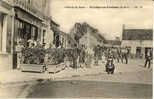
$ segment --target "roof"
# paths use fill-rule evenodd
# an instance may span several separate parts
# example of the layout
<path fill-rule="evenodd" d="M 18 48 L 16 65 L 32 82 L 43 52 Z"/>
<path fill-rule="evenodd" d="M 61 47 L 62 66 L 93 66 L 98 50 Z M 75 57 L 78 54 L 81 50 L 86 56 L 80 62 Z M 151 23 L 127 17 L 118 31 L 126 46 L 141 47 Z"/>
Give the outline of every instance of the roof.
<path fill-rule="evenodd" d="M 121 41 L 113 40 L 105 40 L 104 42 L 105 44 L 114 45 L 121 45 Z"/>
<path fill-rule="evenodd" d="M 123 32 L 122 36 L 122 40 L 153 40 L 153 30 L 151 29 L 124 29 Z"/>
<path fill-rule="evenodd" d="M 87 33 L 88 33 L 92 36 L 96 38 L 99 42 L 103 42 L 105 39 L 98 30 L 98 29 L 95 28 L 91 26 L 85 22 L 83 23 L 75 23 L 74 27 L 71 29 L 71 33 L 75 35 L 78 39 L 78 40 Z"/>
<path fill-rule="evenodd" d="M 55 22 L 51 19 L 51 23 L 56 26 L 59 27 L 60 25 Z"/>

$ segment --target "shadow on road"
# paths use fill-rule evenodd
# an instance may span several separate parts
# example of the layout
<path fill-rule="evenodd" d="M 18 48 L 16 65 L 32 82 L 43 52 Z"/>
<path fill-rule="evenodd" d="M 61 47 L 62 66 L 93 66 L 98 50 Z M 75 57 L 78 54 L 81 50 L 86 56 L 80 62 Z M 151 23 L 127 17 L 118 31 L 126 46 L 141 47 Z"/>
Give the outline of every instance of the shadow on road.
<path fill-rule="evenodd" d="M 113 82 L 94 81 L 84 81 L 76 80 L 58 81 L 54 81 L 48 80 L 43 83 L 39 83 L 34 86 L 33 92 L 32 92 L 26 97 L 29 98 L 79 98 L 94 97 L 101 98 L 99 97 L 108 98 L 151 98 L 152 96 L 152 85 L 146 84 L 127 83 Z"/>

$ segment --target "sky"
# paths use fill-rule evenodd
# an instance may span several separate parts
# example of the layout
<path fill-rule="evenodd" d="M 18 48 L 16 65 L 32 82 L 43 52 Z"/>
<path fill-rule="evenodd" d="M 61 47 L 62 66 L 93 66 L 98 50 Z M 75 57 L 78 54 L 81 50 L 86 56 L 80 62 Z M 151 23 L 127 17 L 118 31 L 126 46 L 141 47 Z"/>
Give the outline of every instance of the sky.
<path fill-rule="evenodd" d="M 51 15 L 53 20 L 60 25 L 60 30 L 65 31 L 63 32 L 69 33 L 70 29 L 73 27 L 76 22 L 80 22 L 81 23 L 86 22 L 92 26 L 98 29 L 100 33 L 106 37 L 108 39 L 113 39 L 118 36 L 121 38 L 122 32 L 122 28 L 123 24 L 125 24 L 125 28 L 144 28 L 149 29 L 153 27 L 152 24 L 153 20 L 152 1 L 150 0 L 52 0 L 50 8 Z M 129 8 L 89 8 L 90 6 L 94 6 L 93 7 L 97 6 L 101 7 L 114 6 L 119 6 L 117 7 L 124 6 L 129 6 Z M 86 7 L 84 8 L 69 8 L 71 7 L 75 7 L 75 6 L 80 7 L 78 6 Z M 139 8 L 134 8 L 136 6 Z"/>

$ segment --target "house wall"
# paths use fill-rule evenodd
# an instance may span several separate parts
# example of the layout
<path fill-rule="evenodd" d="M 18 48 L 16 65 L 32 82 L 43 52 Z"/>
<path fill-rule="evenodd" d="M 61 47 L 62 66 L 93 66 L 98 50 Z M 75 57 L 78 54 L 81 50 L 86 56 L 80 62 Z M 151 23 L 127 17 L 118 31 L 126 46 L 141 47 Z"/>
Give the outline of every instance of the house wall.
<path fill-rule="evenodd" d="M 143 52 L 140 52 L 144 54 L 145 50 L 145 48 L 153 48 L 153 41 L 151 40 L 146 40 L 142 41 L 138 40 L 123 40 L 121 46 L 122 47 L 131 47 L 131 52 L 132 54 L 136 54 L 136 49 L 137 47 L 141 47 L 143 49 L 141 51 Z"/>
<path fill-rule="evenodd" d="M 93 48 L 95 46 L 99 44 L 100 46 L 101 44 L 101 43 L 97 41 L 97 39 L 93 36 L 89 34 L 91 33 L 87 33 L 83 36 L 82 37 L 79 41 L 79 45 L 80 44 L 84 45 L 89 48 Z"/>
<path fill-rule="evenodd" d="M 54 36 L 53 38 L 54 32 L 52 30 L 48 29 L 47 30 L 45 37 L 46 48 L 49 48 L 50 46 L 51 43 L 53 45 Z"/>
<path fill-rule="evenodd" d="M 11 6 L 8 10 L 9 5 L 8 7 L 8 4 L 6 8 L 4 5 L 6 5 L 5 2 L 1 2 L 3 3 L 5 3 L 1 5 L 0 3 L 0 72 L 6 70 L 12 69 L 13 67 L 12 68 L 13 64 L 13 54 L 11 53 L 12 51 L 12 45 L 11 47 L 12 43 L 11 41 L 12 35 L 12 24 L 13 14 L 11 8 L 10 10 Z"/>
<path fill-rule="evenodd" d="M 8 54 L 4 53 L 6 54 L 1 53 L 0 56 L 0 72 L 9 70 L 13 69 L 13 65 L 15 61 L 12 60 L 14 59 L 12 54 Z"/>

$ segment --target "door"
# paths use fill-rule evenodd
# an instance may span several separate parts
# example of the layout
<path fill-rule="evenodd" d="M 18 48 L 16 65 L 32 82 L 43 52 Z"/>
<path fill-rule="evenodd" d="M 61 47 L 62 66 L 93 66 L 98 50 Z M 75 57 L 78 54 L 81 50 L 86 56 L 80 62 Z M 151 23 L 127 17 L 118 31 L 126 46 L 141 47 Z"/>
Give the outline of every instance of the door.
<path fill-rule="evenodd" d="M 141 47 L 137 47 L 136 50 L 136 57 L 138 57 L 138 59 L 141 55 Z"/>

